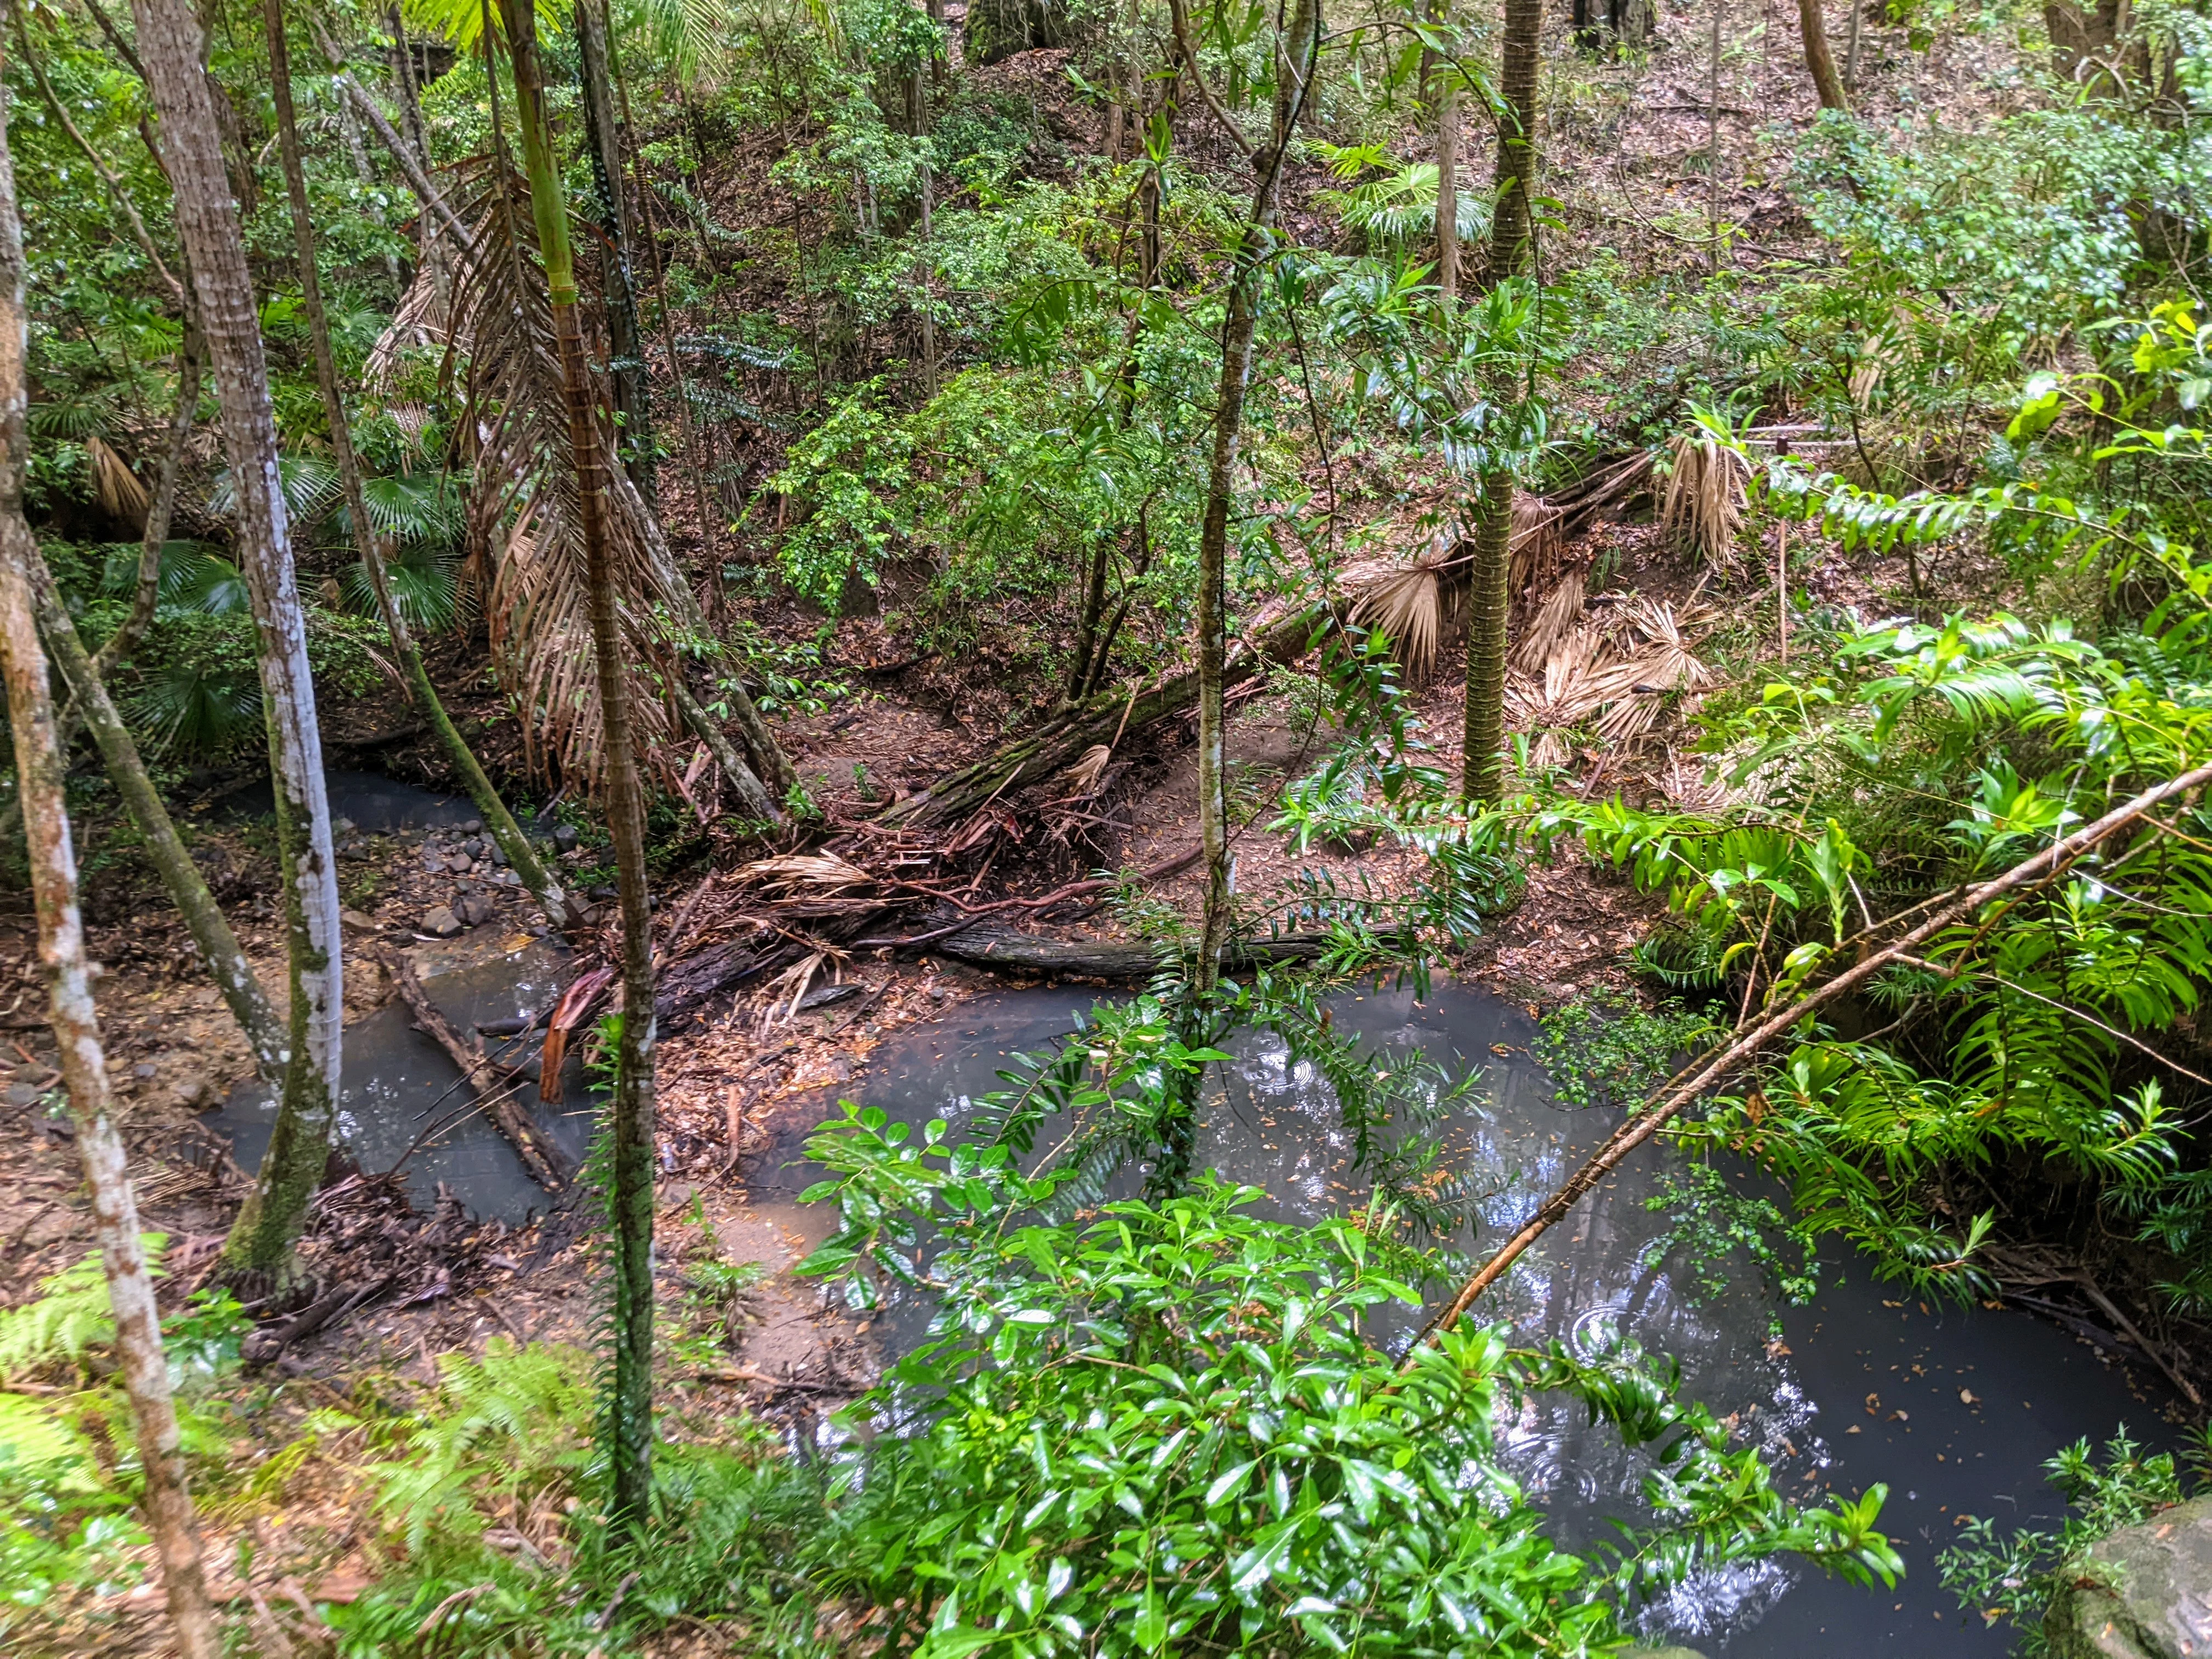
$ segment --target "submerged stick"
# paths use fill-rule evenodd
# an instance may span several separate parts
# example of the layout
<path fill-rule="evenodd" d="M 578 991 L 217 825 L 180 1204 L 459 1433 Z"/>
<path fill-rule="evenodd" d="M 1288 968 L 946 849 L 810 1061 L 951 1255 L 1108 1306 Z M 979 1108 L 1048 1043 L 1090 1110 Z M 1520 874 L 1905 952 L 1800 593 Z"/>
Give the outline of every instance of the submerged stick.
<path fill-rule="evenodd" d="M 1736 1036 L 1734 1041 L 1681 1073 L 1651 1099 L 1649 1109 L 1621 1126 L 1463 1285 L 1449 1304 L 1424 1328 L 1420 1341 L 1433 1342 L 1540 1237 L 1560 1221 L 1626 1158 L 1713 1085 L 1816 1011 L 1863 985 L 1876 975 L 1993 901 L 2057 878 L 2078 859 L 2162 803 L 2212 782 L 2212 766 L 2201 766 L 2154 787 L 1999 876 L 1959 894 L 1893 944 L 1867 953 L 1853 966 Z"/>

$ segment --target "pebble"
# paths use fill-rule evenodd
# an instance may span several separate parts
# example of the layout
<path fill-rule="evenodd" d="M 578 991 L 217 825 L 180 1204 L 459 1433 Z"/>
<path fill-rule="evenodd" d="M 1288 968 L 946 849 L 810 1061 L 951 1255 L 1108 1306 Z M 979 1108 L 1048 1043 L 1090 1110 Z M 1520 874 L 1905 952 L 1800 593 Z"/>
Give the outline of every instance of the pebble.
<path fill-rule="evenodd" d="M 473 836 L 480 834 L 483 827 L 481 819 L 471 818 L 460 824 L 459 828 L 463 836 Z"/>
<path fill-rule="evenodd" d="M 12 1108 L 22 1109 L 34 1105 L 40 1097 L 41 1091 L 30 1084 L 18 1083 L 9 1085 L 5 1093 L 6 1103 Z"/>
<path fill-rule="evenodd" d="M 132 1067 L 132 1075 L 137 1080 L 143 1081 L 149 1080 L 158 1075 L 158 1066 L 150 1062 L 140 1062 Z"/>
<path fill-rule="evenodd" d="M 459 919 L 464 925 L 473 927 L 490 920 L 495 909 L 495 902 L 489 895 L 478 893 L 465 896 L 458 902 L 455 910 Z"/>
<path fill-rule="evenodd" d="M 578 847 L 580 840 L 579 833 L 573 825 L 564 823 L 556 826 L 552 834 L 553 842 L 557 850 L 563 853 L 573 851 Z"/>
<path fill-rule="evenodd" d="M 474 860 L 465 854 L 457 853 L 444 860 L 446 868 L 451 872 L 458 875 L 469 873 L 473 868 Z"/>
<path fill-rule="evenodd" d="M 452 908 L 439 905 L 425 914 L 422 921 L 422 930 L 438 938 L 449 938 L 461 931 L 463 925 Z"/>

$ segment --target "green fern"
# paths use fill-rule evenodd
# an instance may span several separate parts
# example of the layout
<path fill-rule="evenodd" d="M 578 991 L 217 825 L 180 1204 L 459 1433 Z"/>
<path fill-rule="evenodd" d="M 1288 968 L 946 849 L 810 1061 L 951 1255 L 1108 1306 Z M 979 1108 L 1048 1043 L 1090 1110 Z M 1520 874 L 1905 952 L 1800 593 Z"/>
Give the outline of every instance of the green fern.
<path fill-rule="evenodd" d="M 0 1382 L 78 1361 L 88 1350 L 112 1340 L 114 1329 L 101 1256 L 94 1253 L 41 1281 L 37 1297 L 16 1308 L 0 1311 Z M 161 1232 L 141 1235 L 149 1273 L 158 1278 L 167 1236 Z"/>

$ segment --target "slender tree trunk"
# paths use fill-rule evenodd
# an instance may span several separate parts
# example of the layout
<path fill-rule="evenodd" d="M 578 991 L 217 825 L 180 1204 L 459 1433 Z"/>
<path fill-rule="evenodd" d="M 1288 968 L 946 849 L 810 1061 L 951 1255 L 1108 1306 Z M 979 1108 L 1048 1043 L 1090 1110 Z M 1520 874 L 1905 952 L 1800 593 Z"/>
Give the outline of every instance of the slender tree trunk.
<path fill-rule="evenodd" d="M 1537 167 L 1538 94 L 1540 58 L 1541 0 L 1504 0 L 1499 90 L 1502 103 L 1496 164 L 1496 197 L 1489 264 L 1495 280 L 1526 269 L 1533 228 L 1529 200 Z"/>
<path fill-rule="evenodd" d="M 264 0 L 273 97 L 281 156 L 286 177 L 305 311 L 324 410 L 356 548 L 374 592 L 415 702 L 434 729 L 496 843 L 554 928 L 565 929 L 574 918 L 556 877 L 546 868 L 441 704 L 392 588 L 385 547 L 369 517 L 358 455 L 355 450 L 330 340 L 327 312 L 320 290 L 316 246 L 290 87 L 283 0 Z"/>
<path fill-rule="evenodd" d="M 1444 64 L 1436 95 L 1438 179 L 1435 228 L 1437 247 L 1437 277 L 1440 303 L 1447 313 L 1455 306 L 1458 295 L 1461 252 L 1458 227 L 1457 163 L 1460 146 L 1459 70 L 1455 64 Z"/>
<path fill-rule="evenodd" d="M 1849 104 L 1830 50 L 1821 0 L 1798 0 L 1798 10 L 1806 63 L 1821 109 L 1848 112 Z"/>
<path fill-rule="evenodd" d="M 277 461 L 278 453 L 257 306 L 235 204 L 224 168 L 216 111 L 204 67 L 204 40 L 187 0 L 134 0 L 138 47 L 149 73 L 175 208 L 218 392 L 227 452 L 237 485 L 237 544 L 257 625 L 289 935 L 289 1051 L 279 1112 L 258 1176 L 225 1245 L 228 1270 L 243 1283 L 288 1284 L 296 1270 L 294 1246 L 326 1159 L 339 1081 L 343 1007 L 339 905 L 319 726 Z"/>
<path fill-rule="evenodd" d="M 340 99 L 337 110 L 341 135 L 356 178 L 366 191 L 375 188 L 376 177 L 361 130 L 360 123 L 349 99 Z M 398 256 L 386 252 L 382 261 L 396 291 L 404 294 L 407 279 Z M 428 242 L 430 228 L 426 222 L 424 240 Z"/>
<path fill-rule="evenodd" d="M 611 384 L 621 430 L 619 446 L 624 470 L 651 511 L 657 513 L 657 480 L 650 394 L 633 271 L 631 234 L 609 58 L 608 23 L 602 0 L 578 0 L 574 11 L 587 147 L 603 224 L 613 251 L 605 265 L 605 308 L 610 336 Z"/>
<path fill-rule="evenodd" d="M 614 1376 L 607 1417 L 612 1480 L 611 1519 L 618 1532 L 634 1535 L 647 1518 L 651 1484 L 653 1182 L 654 1000 L 642 800 L 628 714 L 628 679 L 611 571 L 608 493 L 596 404 L 584 351 L 566 211 L 545 110 L 532 0 L 501 0 L 512 56 L 520 124 L 568 408 L 569 438 L 578 485 L 604 736 L 609 825 L 617 855 L 622 924 L 623 1014 L 615 1092 L 611 1109 L 608 1211 L 614 1286 Z"/>
<path fill-rule="evenodd" d="M 7 131 L 7 94 L 0 88 L 0 676 L 4 678 L 39 929 L 40 954 L 60 1066 L 72 1109 L 116 1328 L 117 1351 L 131 1410 L 144 1484 L 144 1511 L 161 1562 L 171 1621 L 182 1659 L 217 1659 L 222 1645 L 204 1588 L 200 1546 L 163 1352 L 158 1315 L 122 1142 L 110 1114 L 110 1098 L 76 890 L 77 874 L 64 790 L 64 766 L 33 617 L 32 569 L 40 556 L 22 513 L 23 479 L 28 457 L 27 359 L 28 344 L 23 251 Z"/>
<path fill-rule="evenodd" d="M 1864 9 L 1863 0 L 1852 0 L 1847 38 L 1847 52 L 1844 78 L 1847 92 L 1856 91 L 1861 49 L 1863 16 Z"/>
<path fill-rule="evenodd" d="M 261 1076 L 273 1083 L 282 1081 L 289 1045 L 287 1029 L 270 1003 L 253 969 L 179 836 L 96 666 L 87 653 L 41 560 L 31 571 L 39 624 L 57 665 L 94 736 L 110 779 L 145 845 L 145 851 L 179 910 L 224 1000 L 246 1036 Z"/>
<path fill-rule="evenodd" d="M 196 323 L 187 318 L 178 362 L 178 395 L 155 489 L 142 533 L 140 558 L 131 612 L 100 647 L 94 662 L 103 677 L 133 653 L 153 622 L 158 605 L 161 559 L 173 514 L 183 459 L 197 416 L 205 348 Z"/>
<path fill-rule="evenodd" d="M 1201 526 L 1195 625 L 1197 635 L 1199 804 L 1206 887 L 1195 981 L 1200 991 L 1212 989 L 1227 937 L 1231 901 L 1224 746 L 1228 519 L 1233 506 L 1243 415 L 1253 366 L 1259 266 L 1270 245 L 1278 215 L 1280 173 L 1288 143 L 1310 88 L 1317 62 L 1321 32 L 1321 0 L 1299 0 L 1288 29 L 1279 40 L 1278 91 L 1272 144 L 1254 159 L 1258 176 L 1251 213 L 1236 246 L 1224 321 L 1213 438 Z"/>

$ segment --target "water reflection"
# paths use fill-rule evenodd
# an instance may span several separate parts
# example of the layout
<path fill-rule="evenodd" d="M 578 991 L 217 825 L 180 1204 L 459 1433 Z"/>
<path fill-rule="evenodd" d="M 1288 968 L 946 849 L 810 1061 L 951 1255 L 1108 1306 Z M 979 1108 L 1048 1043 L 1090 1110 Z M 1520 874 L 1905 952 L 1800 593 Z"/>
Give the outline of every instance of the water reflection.
<path fill-rule="evenodd" d="M 2008 1525 L 2057 1516 L 2040 1462 L 2079 1436 L 2106 1437 L 2120 1421 L 2157 1443 L 2160 1401 L 2068 1336 L 2019 1315 L 1934 1308 L 1874 1282 L 1858 1259 L 1826 1261 L 1814 1305 L 1789 1310 L 1741 1255 L 1690 1272 L 1667 1239 L 1668 1218 L 1647 1208 L 1674 1157 L 1657 1145 L 1644 1148 L 1530 1253 L 1483 1305 L 1487 1317 L 1510 1321 L 1522 1343 L 1560 1342 L 1586 1358 L 1623 1351 L 1673 1355 L 1685 1387 L 1765 1452 L 1784 1491 L 1805 1498 L 1891 1486 L 1884 1522 L 1908 1561 L 1909 1578 L 1893 1592 L 1856 1590 L 1796 1565 L 1763 1564 L 1706 1573 L 1645 1612 L 1644 1632 L 1737 1659 L 2002 1655 L 2010 1636 L 1961 1616 L 1933 1567 L 1960 1513 L 1996 1514 Z M 1613 1113 L 1561 1105 L 1528 1049 L 1537 1028 L 1526 1011 L 1483 993 L 1440 981 L 1425 1001 L 1405 988 L 1346 994 L 1334 1002 L 1336 1023 L 1395 1057 L 1418 1048 L 1457 1073 L 1480 1067 L 1480 1079 L 1442 1123 L 1443 1167 L 1461 1180 L 1475 1224 L 1442 1245 L 1462 1252 L 1511 1231 L 1615 1124 Z M 1263 1188 L 1283 1218 L 1310 1220 L 1365 1200 L 1369 1192 L 1325 1085 L 1267 1033 L 1243 1039 L 1200 1129 L 1200 1159 L 1227 1177 Z M 1048 1048 L 1091 1003 L 1090 994 L 1065 988 L 988 995 L 882 1047 L 852 1093 L 906 1121 L 965 1121 L 1014 1054 Z M 1561 1542 L 1587 1547 L 1639 1516 L 1646 1460 L 1567 1402 L 1529 1401 L 1498 1427 L 1507 1464 L 1552 1514 Z M 780 1147 L 754 1177 L 757 1204 L 787 1202 L 817 1174 L 794 1160 L 820 1107 L 793 1115 Z M 895 1346 L 917 1336 L 927 1310 L 906 1307 L 878 1326 Z"/>

